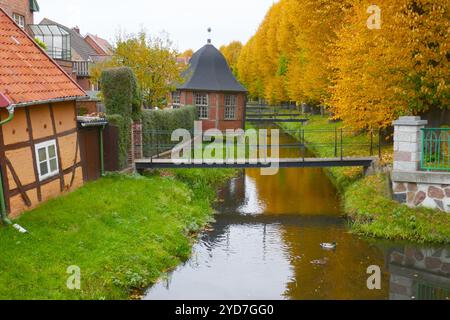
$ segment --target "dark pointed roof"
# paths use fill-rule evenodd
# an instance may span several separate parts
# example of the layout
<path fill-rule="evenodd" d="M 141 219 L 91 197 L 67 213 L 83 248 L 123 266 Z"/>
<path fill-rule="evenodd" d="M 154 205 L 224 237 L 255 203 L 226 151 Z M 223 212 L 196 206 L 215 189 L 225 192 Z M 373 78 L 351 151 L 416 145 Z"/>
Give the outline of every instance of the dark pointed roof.
<path fill-rule="evenodd" d="M 248 92 L 237 80 L 232 73 L 222 53 L 211 44 L 207 44 L 196 52 L 192 57 L 190 61 L 190 65 L 187 71 L 182 75 L 185 79 L 185 84 L 177 86 L 177 90 L 194 90 L 215 91 Z"/>

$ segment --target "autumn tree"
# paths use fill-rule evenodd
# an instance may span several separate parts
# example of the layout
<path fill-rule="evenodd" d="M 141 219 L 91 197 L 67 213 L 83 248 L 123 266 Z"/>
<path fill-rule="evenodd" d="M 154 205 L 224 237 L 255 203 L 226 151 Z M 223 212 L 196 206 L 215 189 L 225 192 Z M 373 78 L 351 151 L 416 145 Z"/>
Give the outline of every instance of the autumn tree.
<path fill-rule="evenodd" d="M 239 56 L 240 56 L 243 45 L 240 41 L 233 41 L 227 45 L 221 46 L 220 49 L 221 52 L 224 56 L 232 71 L 235 76 L 238 76 L 238 69 L 237 64 Z"/>
<path fill-rule="evenodd" d="M 271 7 L 255 34 L 242 49 L 237 64 L 239 80 L 246 86 L 252 98 L 264 98 L 273 104 L 283 101 L 305 102 L 326 105 L 332 110 L 337 118 L 344 120 L 347 125 L 360 129 L 373 129 L 387 126 L 397 117 L 404 114 L 414 114 L 436 108 L 449 109 L 449 62 L 450 56 L 448 35 L 450 27 L 449 1 L 429 0 L 378 0 L 376 7 L 369 0 L 280 0 Z M 371 25 L 373 19 L 380 20 L 376 28 Z"/>
<path fill-rule="evenodd" d="M 181 55 L 180 53 L 179 57 L 188 58 L 192 57 L 194 53 L 195 52 L 191 49 L 187 49 L 189 50 L 185 50 Z"/>
<path fill-rule="evenodd" d="M 343 28 L 339 31 L 331 64 L 335 71 L 329 104 L 337 117 L 343 120 L 349 125 L 356 128 L 377 128 L 389 126 L 399 115 L 414 114 L 434 108 L 448 108 L 449 102 L 448 70 L 449 66 L 449 43 L 448 39 L 449 21 L 449 3 L 431 0 L 403 0 L 397 1 L 381 0 L 377 2 L 381 15 L 380 29 L 367 28 L 368 10 L 371 4 L 369 1 L 361 1 L 354 4 L 344 23 Z"/>
<path fill-rule="evenodd" d="M 149 107 L 164 106 L 167 94 L 174 89 L 174 83 L 181 81 L 180 72 L 180 67 L 176 62 L 178 52 L 174 49 L 170 40 L 166 37 L 151 37 L 143 31 L 137 35 L 123 36 L 119 37 L 117 41 L 112 59 L 106 62 L 98 64 L 92 71 L 94 82 L 96 76 L 101 74 L 101 71 L 106 68 L 123 66 L 131 68 L 136 76 L 145 106 Z"/>

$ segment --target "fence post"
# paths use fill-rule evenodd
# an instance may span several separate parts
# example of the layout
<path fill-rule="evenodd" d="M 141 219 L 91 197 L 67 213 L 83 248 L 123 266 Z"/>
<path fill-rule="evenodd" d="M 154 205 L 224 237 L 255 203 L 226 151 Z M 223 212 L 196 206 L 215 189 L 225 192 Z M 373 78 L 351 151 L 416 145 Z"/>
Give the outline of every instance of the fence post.
<path fill-rule="evenodd" d="M 339 130 L 341 131 L 340 136 L 340 141 L 341 155 L 341 159 L 342 161 L 344 157 L 343 152 L 344 152 L 343 147 L 343 129 Z"/>
<path fill-rule="evenodd" d="M 335 152 L 334 150 L 335 158 L 339 157 L 338 156 L 338 130 L 336 126 L 335 128 Z"/>
<path fill-rule="evenodd" d="M 374 143 L 373 139 L 374 141 L 373 129 L 371 129 L 370 138 L 371 139 L 370 142 L 370 156 L 373 156 L 373 141 Z"/>
<path fill-rule="evenodd" d="M 378 145 L 378 156 L 380 160 L 382 157 L 382 130 L 380 127 L 378 134 L 378 140 L 379 138 Z"/>
<path fill-rule="evenodd" d="M 133 141 L 134 145 L 133 156 L 134 159 L 142 159 L 143 157 L 143 141 L 142 124 L 141 120 L 138 120 L 133 122 L 132 128 L 133 134 Z"/>
<path fill-rule="evenodd" d="M 394 122 L 394 171 L 399 171 L 406 172 L 417 171 L 420 169 L 421 155 L 421 144 L 422 134 L 421 130 L 426 126 L 428 122 L 418 117 L 409 116 L 411 117 L 402 117 L 398 120 Z"/>

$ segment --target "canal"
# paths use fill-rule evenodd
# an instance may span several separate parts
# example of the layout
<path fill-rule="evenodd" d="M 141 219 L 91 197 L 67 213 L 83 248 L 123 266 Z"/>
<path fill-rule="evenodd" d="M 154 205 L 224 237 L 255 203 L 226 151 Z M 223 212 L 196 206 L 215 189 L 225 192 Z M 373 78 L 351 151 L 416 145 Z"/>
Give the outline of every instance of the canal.
<path fill-rule="evenodd" d="M 434 248 L 361 238 L 351 234 L 342 213 L 338 193 L 322 169 L 281 169 L 276 176 L 262 176 L 259 169 L 250 169 L 231 181 L 220 191 L 216 217 L 211 229 L 203 233 L 194 247 L 191 259 L 148 290 L 144 298 L 148 300 L 247 299 L 294 299 L 450 299 L 450 249 L 442 247 Z M 378 266 L 381 270 L 381 290 L 368 290 L 367 280 L 370 276 L 366 270 L 371 266 Z M 301 150 L 283 149 L 280 154 L 285 157 L 298 157 Z M 280 144 L 296 143 L 290 136 L 281 133 Z M 319 244 L 337 242 L 336 250 L 323 250 Z"/>

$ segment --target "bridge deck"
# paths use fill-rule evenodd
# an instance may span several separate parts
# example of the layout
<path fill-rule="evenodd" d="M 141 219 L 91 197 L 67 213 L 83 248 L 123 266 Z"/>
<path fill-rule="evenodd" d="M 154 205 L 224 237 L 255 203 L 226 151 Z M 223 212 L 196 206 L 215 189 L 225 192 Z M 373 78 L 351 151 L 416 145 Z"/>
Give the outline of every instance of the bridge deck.
<path fill-rule="evenodd" d="M 244 169 L 249 168 L 267 168 L 276 163 L 281 168 L 313 168 L 336 167 L 370 167 L 376 158 L 372 157 L 368 157 L 356 158 L 350 157 L 348 158 L 291 158 L 279 159 L 255 160 L 243 159 L 238 161 L 234 159 L 233 163 L 207 163 L 212 161 L 205 160 L 201 161 L 187 160 L 157 159 L 141 159 L 135 161 L 136 169 L 138 170 L 149 169 L 182 168 L 240 168 Z"/>

